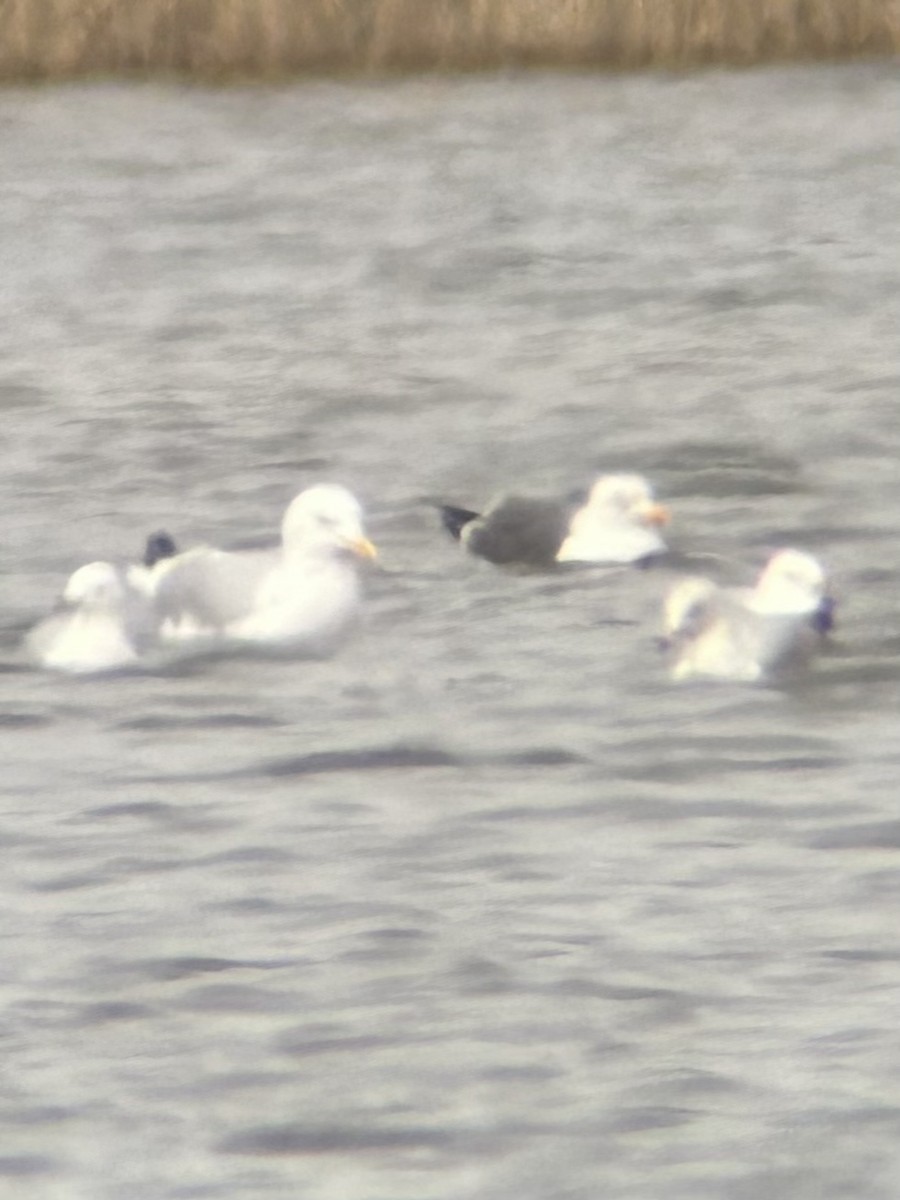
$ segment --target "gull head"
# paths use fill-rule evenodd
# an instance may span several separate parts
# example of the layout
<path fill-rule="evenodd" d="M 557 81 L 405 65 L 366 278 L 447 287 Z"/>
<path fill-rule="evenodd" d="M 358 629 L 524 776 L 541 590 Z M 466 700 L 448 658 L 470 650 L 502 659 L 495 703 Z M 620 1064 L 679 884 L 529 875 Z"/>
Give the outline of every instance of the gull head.
<path fill-rule="evenodd" d="M 795 549 L 784 549 L 774 553 L 760 575 L 751 595 L 749 605 L 753 610 L 760 613 L 794 615 L 816 614 L 827 600 L 829 616 L 834 610 L 834 601 L 826 595 L 827 580 L 823 568 L 813 556 Z"/>
<path fill-rule="evenodd" d="M 125 590 L 119 573 L 110 562 L 96 561 L 87 564 L 75 571 L 69 579 L 63 591 L 62 599 L 67 606 L 88 609 L 108 609 L 117 607 L 125 599 Z"/>
<path fill-rule="evenodd" d="M 671 520 L 669 510 L 655 500 L 653 490 L 648 481 L 641 476 L 632 474 L 613 474 L 600 477 L 591 488 L 587 504 L 588 509 L 605 518 L 648 526 L 663 526 Z"/>
<path fill-rule="evenodd" d="M 344 554 L 363 559 L 375 559 L 378 551 L 364 533 L 362 508 L 357 499 L 343 486 L 331 484 L 319 484 L 304 490 L 291 503 L 285 513 L 281 527 L 282 543 L 286 553 L 304 555 L 318 551 Z"/>

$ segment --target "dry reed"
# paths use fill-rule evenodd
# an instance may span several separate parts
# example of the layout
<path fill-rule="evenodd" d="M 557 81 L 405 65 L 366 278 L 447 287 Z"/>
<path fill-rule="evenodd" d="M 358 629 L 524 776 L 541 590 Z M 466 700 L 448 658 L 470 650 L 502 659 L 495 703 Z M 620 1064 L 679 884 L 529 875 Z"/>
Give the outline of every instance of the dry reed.
<path fill-rule="evenodd" d="M 894 55 L 900 50 L 900 0 L 0 0 L 0 82 L 102 75 L 173 75 L 199 79 L 271 79 L 303 73 L 463 70 L 519 65 L 622 68 L 652 66 L 681 67 L 707 63 L 748 64 L 764 61 Z"/>

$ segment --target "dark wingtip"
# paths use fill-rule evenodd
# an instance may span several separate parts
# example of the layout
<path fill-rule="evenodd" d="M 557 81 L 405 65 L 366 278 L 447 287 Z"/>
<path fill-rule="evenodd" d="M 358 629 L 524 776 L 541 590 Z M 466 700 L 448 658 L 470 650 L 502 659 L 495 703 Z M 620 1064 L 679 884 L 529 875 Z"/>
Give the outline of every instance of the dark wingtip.
<path fill-rule="evenodd" d="M 587 503 L 590 496 L 590 488 L 586 487 L 578 487 L 571 490 L 565 498 L 565 502 L 568 507 L 576 509 L 583 507 Z"/>
<path fill-rule="evenodd" d="M 158 531 L 148 537 L 143 558 L 143 565 L 148 568 L 152 568 L 157 562 L 163 559 L 174 556 L 178 553 L 175 541 L 166 531 Z"/>
<path fill-rule="evenodd" d="M 829 633 L 835 626 L 835 613 L 837 606 L 837 602 L 832 596 L 825 596 L 812 616 L 811 621 L 812 628 L 817 632 L 823 635 Z"/>
<path fill-rule="evenodd" d="M 480 516 L 477 512 L 443 504 L 438 505 L 443 526 L 455 540 L 459 541 L 464 527 Z"/>

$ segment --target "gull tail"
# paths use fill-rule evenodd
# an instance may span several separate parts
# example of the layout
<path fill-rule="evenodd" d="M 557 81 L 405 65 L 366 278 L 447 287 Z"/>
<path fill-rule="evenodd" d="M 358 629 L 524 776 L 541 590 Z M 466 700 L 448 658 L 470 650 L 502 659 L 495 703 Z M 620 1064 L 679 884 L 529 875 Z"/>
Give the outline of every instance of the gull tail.
<path fill-rule="evenodd" d="M 831 596 L 827 595 L 822 598 L 817 609 L 812 615 L 810 622 L 814 630 L 823 635 L 829 633 L 835 626 L 835 611 L 837 607 L 837 601 Z"/>
<path fill-rule="evenodd" d="M 165 531 L 160 531 L 149 536 L 147 540 L 143 561 L 143 565 L 148 568 L 152 568 L 158 561 L 177 555 L 177 547 L 172 537 Z"/>
<path fill-rule="evenodd" d="M 460 540 L 461 534 L 465 526 L 478 518 L 480 514 L 473 511 L 448 505 L 438 505 L 443 526 L 456 541 Z"/>

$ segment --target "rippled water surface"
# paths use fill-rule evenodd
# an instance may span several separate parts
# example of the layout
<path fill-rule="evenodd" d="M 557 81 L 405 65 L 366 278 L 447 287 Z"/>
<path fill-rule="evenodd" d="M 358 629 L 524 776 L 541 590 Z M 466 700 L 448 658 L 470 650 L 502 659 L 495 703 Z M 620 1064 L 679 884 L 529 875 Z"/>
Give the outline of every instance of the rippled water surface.
<path fill-rule="evenodd" d="M 898 797 L 900 337 L 900 84 L 893 69 L 857 67 L 654 78 L 537 76 L 218 91 L 97 86 L 1 93 L 0 407 L 4 426 L 2 622 L 2 1037 L 0 1191 L 9 1196 L 96 1200 L 278 1197 L 284 1200 L 894 1200 L 900 1187 L 900 801 Z M 383 567 L 369 579 L 365 622 L 335 659 L 317 663 L 211 658 L 113 678 L 69 679 L 31 671 L 16 646 L 72 569 L 91 558 L 135 555 L 148 531 L 164 526 L 185 542 L 269 536 L 298 488 L 321 478 L 345 482 L 362 497 Z M 690 554 L 715 554 L 748 579 L 774 545 L 799 544 L 823 558 L 841 599 L 838 636 L 808 677 L 789 688 L 670 685 L 652 640 L 666 571 L 514 575 L 464 557 L 440 532 L 429 497 L 477 506 L 503 486 L 562 494 L 609 466 L 644 470 L 674 510 L 673 545 Z"/>

